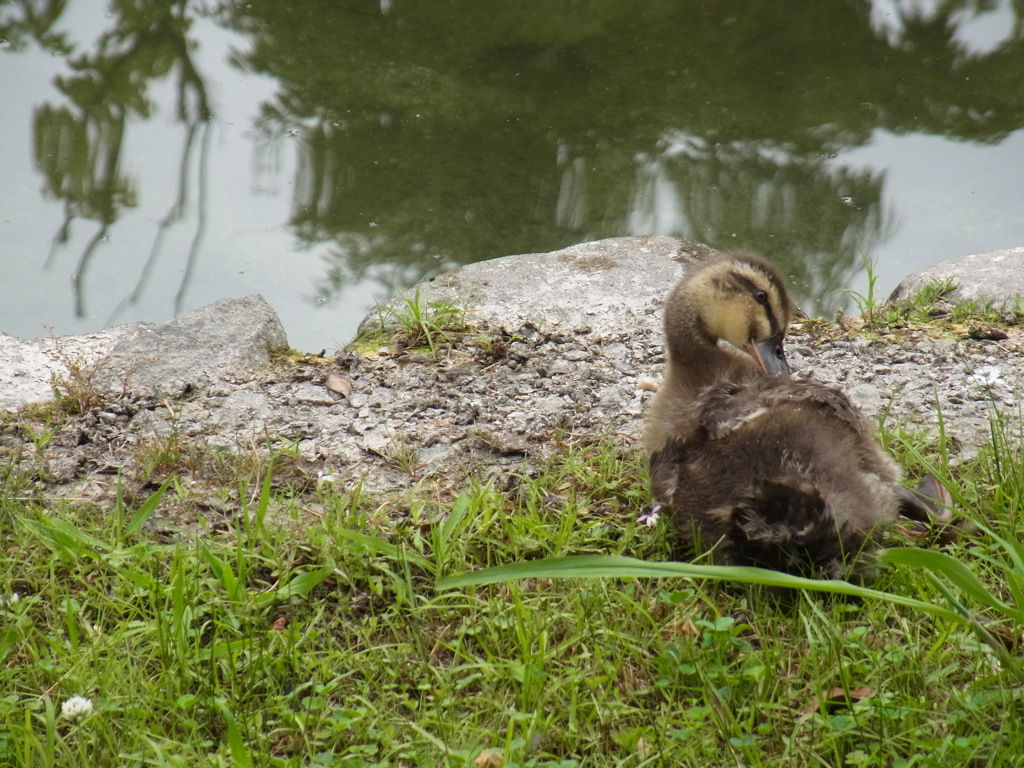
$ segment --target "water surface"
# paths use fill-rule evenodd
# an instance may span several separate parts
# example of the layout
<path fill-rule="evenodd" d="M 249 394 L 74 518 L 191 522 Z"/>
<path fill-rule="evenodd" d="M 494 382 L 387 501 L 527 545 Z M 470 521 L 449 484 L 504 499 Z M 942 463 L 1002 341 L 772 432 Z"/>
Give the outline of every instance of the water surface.
<path fill-rule="evenodd" d="M 704 4 L 651 0 L 635 8 L 616 1 L 492 5 L 465 0 L 220 4 L 163 0 L 112 1 L 104 12 L 86 0 L 0 2 L 0 212 L 0 330 L 26 336 L 85 332 L 118 322 L 163 319 L 221 297 L 260 291 L 279 310 L 293 346 L 314 351 L 346 343 L 360 316 L 378 301 L 442 268 L 513 253 L 549 251 L 586 240 L 627 234 L 671 234 L 767 254 L 790 275 L 806 309 L 828 313 L 843 299 L 838 288 L 867 292 L 864 258 L 877 260 L 878 292 L 887 293 L 906 272 L 954 255 L 1024 244 L 1024 45 L 1019 8 L 1008 2 L 825 2 L 812 4 L 728 1 Z"/>

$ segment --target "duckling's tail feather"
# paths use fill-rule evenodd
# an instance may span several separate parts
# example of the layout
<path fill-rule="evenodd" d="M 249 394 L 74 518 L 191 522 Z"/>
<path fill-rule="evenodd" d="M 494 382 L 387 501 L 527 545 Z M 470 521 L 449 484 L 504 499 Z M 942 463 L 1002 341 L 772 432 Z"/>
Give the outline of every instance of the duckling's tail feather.
<path fill-rule="evenodd" d="M 824 500 L 816 488 L 797 477 L 780 480 L 763 479 L 756 482 L 750 495 L 734 507 L 731 516 L 731 540 L 739 559 L 760 566 L 797 575 L 818 577 L 847 578 L 852 574 L 852 566 L 864 548 L 866 542 L 863 534 L 839 523 L 827 508 Z"/>

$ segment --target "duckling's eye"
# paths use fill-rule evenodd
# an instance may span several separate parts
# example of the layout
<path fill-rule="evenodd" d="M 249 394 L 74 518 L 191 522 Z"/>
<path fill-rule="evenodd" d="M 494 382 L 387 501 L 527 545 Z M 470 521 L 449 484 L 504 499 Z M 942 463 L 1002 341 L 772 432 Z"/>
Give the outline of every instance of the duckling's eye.
<path fill-rule="evenodd" d="M 768 295 L 766 291 L 762 290 L 754 290 L 754 296 L 755 300 L 760 304 L 764 306 L 768 306 Z"/>

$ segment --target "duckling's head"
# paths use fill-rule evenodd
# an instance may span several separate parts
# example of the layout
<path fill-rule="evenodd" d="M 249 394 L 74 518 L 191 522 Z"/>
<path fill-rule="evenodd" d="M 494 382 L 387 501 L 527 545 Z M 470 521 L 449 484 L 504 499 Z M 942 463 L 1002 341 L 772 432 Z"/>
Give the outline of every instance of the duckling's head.
<path fill-rule="evenodd" d="M 665 333 L 671 361 L 692 369 L 727 367 L 761 371 L 771 374 L 789 373 L 782 341 L 795 310 L 780 275 L 772 265 L 759 257 L 747 254 L 726 254 L 693 266 L 667 297 L 665 309 Z"/>

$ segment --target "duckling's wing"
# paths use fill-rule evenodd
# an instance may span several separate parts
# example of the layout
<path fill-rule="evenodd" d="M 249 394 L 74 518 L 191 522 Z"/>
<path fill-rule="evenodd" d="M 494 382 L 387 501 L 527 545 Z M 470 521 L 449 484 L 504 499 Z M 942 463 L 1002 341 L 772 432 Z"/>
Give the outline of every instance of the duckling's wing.
<path fill-rule="evenodd" d="M 843 392 L 818 383 L 763 379 L 719 385 L 704 391 L 693 408 L 691 434 L 652 464 L 653 489 L 675 494 L 675 506 L 687 524 L 692 518 L 711 531 L 713 541 L 724 535 L 724 549 L 739 563 L 753 563 L 792 573 L 816 573 L 838 577 L 859 576 L 871 559 L 860 557 L 862 550 L 873 547 L 877 533 L 895 517 L 898 471 L 873 438 L 871 425 Z"/>
<path fill-rule="evenodd" d="M 812 380 L 802 381 L 783 381 L 772 382 L 770 387 L 762 388 L 758 400 L 762 407 L 769 408 L 802 405 L 811 407 L 821 414 L 835 421 L 845 424 L 858 433 L 863 433 L 868 427 L 863 415 L 844 392 Z"/>
<path fill-rule="evenodd" d="M 869 428 L 862 414 L 843 392 L 813 381 L 793 381 L 775 378 L 761 378 L 741 383 L 730 383 L 711 387 L 702 393 L 695 404 L 691 418 L 692 426 L 711 440 L 721 439 L 762 417 L 799 408 L 813 413 L 833 426 L 862 435 L 869 434 Z"/>
<path fill-rule="evenodd" d="M 698 439 L 702 441 L 715 441 L 726 438 L 763 415 L 771 405 L 765 401 L 763 387 L 747 384 L 739 384 L 731 383 L 712 387 L 702 393 L 695 403 L 691 417 L 691 423 Z"/>
<path fill-rule="evenodd" d="M 837 520 L 818 487 L 809 479 L 797 474 L 770 477 L 744 475 L 726 466 L 712 474 L 708 465 L 708 452 L 716 453 L 715 446 L 695 435 L 689 440 L 673 439 L 651 456 L 650 475 L 652 493 L 673 514 L 678 529 L 686 536 L 696 527 L 705 545 L 716 545 L 723 562 L 758 566 L 800 575 L 836 578 L 863 578 L 870 569 L 870 560 L 861 557 L 872 533 Z M 728 457 L 718 455 L 727 465 Z"/>

